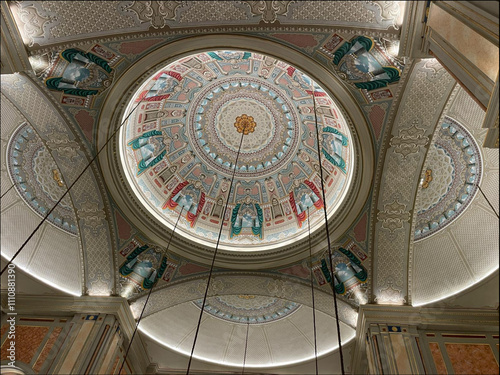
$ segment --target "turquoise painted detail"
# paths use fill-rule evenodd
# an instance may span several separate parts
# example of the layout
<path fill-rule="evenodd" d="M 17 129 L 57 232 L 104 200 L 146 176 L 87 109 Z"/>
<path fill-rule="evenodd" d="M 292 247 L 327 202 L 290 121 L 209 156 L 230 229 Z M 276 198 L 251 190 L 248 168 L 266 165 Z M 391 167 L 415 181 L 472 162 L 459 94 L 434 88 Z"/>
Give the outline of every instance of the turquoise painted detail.
<path fill-rule="evenodd" d="M 368 275 L 360 260 L 350 251 L 340 247 L 338 250 L 348 257 L 349 260 L 361 268 L 361 271 L 357 272 L 354 276 L 363 282 L 366 281 Z"/>
<path fill-rule="evenodd" d="M 231 238 L 241 233 L 242 227 L 236 227 L 235 225 L 239 209 L 240 209 L 241 205 L 242 204 L 237 204 L 234 208 L 232 212 L 231 221 L 231 232 L 230 236 Z"/>
<path fill-rule="evenodd" d="M 141 160 L 141 161 L 138 165 L 139 170 L 138 171 L 138 175 L 142 174 L 145 170 L 155 165 L 163 159 L 166 154 L 166 150 L 164 150 L 148 164 L 143 160 Z"/>
<path fill-rule="evenodd" d="M 213 58 L 220 61 L 224 60 L 219 56 L 219 55 L 214 52 L 208 52 L 207 54 Z"/>
<path fill-rule="evenodd" d="M 72 95 L 85 97 L 91 95 L 96 95 L 98 92 L 98 90 L 89 90 L 74 88 L 59 88 L 59 83 L 61 82 L 63 78 L 61 77 L 57 77 L 55 78 L 50 78 L 45 81 L 46 86 L 50 89 L 59 91 L 63 91 L 64 93 Z"/>
<path fill-rule="evenodd" d="M 336 129 L 331 127 L 326 127 L 322 129 L 325 132 L 332 133 L 338 135 L 340 135 L 342 138 L 342 144 L 343 146 L 347 146 L 348 144 L 348 139 L 344 134 L 340 132 Z"/>
<path fill-rule="evenodd" d="M 326 279 L 330 285 L 331 287 L 332 281 L 331 274 L 325 259 L 321 259 L 321 269 Z M 345 290 L 344 283 L 340 283 L 335 277 L 335 281 L 337 281 L 337 282 L 334 286 L 335 292 L 338 294 L 344 294 Z"/>
<path fill-rule="evenodd" d="M 368 275 L 366 270 L 363 266 L 360 260 L 349 250 L 339 247 L 338 251 L 345 255 L 349 260 L 352 263 L 357 266 L 354 268 L 359 268 L 358 272 L 354 273 L 354 277 L 356 277 L 359 281 L 364 282 L 367 280 Z M 321 259 L 321 269 L 323 274 L 330 285 L 331 285 L 332 281 L 332 275 L 328 267 L 326 259 Z M 345 294 L 345 289 L 344 282 L 338 280 L 334 274 L 334 286 L 336 293 L 341 294 Z"/>
<path fill-rule="evenodd" d="M 259 227 L 252 227 L 252 233 L 262 239 L 262 234 L 263 212 L 260 206 L 261 205 L 255 204 L 255 207 L 257 212 L 257 216 L 259 223 Z"/>
<path fill-rule="evenodd" d="M 77 54 L 78 54 L 94 63 L 104 69 L 106 72 L 111 73 L 112 69 L 107 62 L 103 59 L 89 52 L 85 52 L 75 49 L 67 49 L 62 52 L 61 55 L 64 59 L 71 63 L 74 59 Z"/>
<path fill-rule="evenodd" d="M 362 36 L 358 36 L 353 39 L 349 42 L 345 42 L 335 53 L 334 55 L 333 62 L 335 65 L 338 65 L 343 57 L 345 56 L 356 42 L 358 42 L 367 50 L 365 51 L 370 51 L 373 46 L 373 42 L 370 38 Z"/>
<path fill-rule="evenodd" d="M 238 214 L 242 204 L 240 203 L 233 208 L 231 218 L 231 225 L 230 238 L 231 238 L 240 234 L 244 226 L 239 226 L 241 227 L 236 226 L 236 221 L 238 217 Z M 263 212 L 259 204 L 254 204 L 255 209 L 257 214 L 257 219 L 260 226 L 251 226 L 252 234 L 262 239 L 263 233 L 262 227 L 263 219 Z"/>
<path fill-rule="evenodd" d="M 339 160 L 334 159 L 323 147 L 322 152 L 328 161 L 330 161 L 333 165 L 338 166 L 345 174 L 346 172 L 346 168 L 345 170 L 346 165 L 345 161 L 340 156 L 336 155 Z"/>
<path fill-rule="evenodd" d="M 143 281 L 142 285 L 143 289 L 147 290 L 152 288 L 158 281 L 163 275 L 163 274 L 167 267 L 167 257 L 168 256 L 164 255 L 161 262 L 159 269 L 158 269 L 155 277 L 152 278 L 155 280 L 151 280 L 151 276 L 150 278 L 144 278 Z"/>
<path fill-rule="evenodd" d="M 132 146 L 133 149 L 136 150 L 143 146 L 141 145 L 140 144 L 140 140 L 148 138 L 152 136 L 161 136 L 162 134 L 162 132 L 161 131 L 153 130 L 143 134 L 139 137 L 128 143 L 129 146 Z"/>
<path fill-rule="evenodd" d="M 143 246 L 139 247 L 138 247 L 130 254 L 127 257 L 125 263 L 121 266 L 119 271 L 121 275 L 126 276 L 133 272 L 133 264 L 135 264 L 134 260 L 136 260 L 137 256 L 149 248 L 148 244 Z M 131 265 L 130 267 L 128 266 Z"/>
<path fill-rule="evenodd" d="M 353 84 L 360 89 L 365 89 L 369 91 L 379 88 L 386 87 L 390 83 L 396 82 L 400 80 L 400 72 L 397 68 L 393 67 L 382 67 L 383 71 L 391 78 L 387 79 L 379 79 L 371 81 L 365 82 L 358 82 Z"/>

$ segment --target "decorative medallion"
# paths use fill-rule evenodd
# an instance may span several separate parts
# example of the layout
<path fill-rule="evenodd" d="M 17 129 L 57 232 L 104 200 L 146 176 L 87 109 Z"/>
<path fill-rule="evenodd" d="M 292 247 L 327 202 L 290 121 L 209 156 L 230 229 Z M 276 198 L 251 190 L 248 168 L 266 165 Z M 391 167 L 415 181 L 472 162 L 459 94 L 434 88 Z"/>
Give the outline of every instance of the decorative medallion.
<path fill-rule="evenodd" d="M 417 213 L 417 221 L 415 229 L 415 240 L 423 239 L 437 232 L 449 224 L 459 216 L 471 202 L 477 191 L 481 176 L 482 162 L 479 148 L 472 137 L 465 128 L 452 118 L 446 117 L 443 123 L 436 131 L 433 143 L 429 149 L 425 165 L 425 176 L 421 183 L 421 187 L 418 191 L 416 207 Z"/>
<path fill-rule="evenodd" d="M 245 135 L 247 135 L 254 132 L 256 125 L 256 124 L 253 117 L 252 116 L 248 116 L 245 114 L 241 115 L 243 116 L 238 116 L 234 125 L 238 133 L 242 133 Z"/>
<path fill-rule="evenodd" d="M 250 295 L 227 295 L 208 298 L 204 308 L 204 311 L 216 317 L 232 322 L 255 324 L 272 322 L 284 318 L 297 310 L 301 305 L 294 302 L 273 297 Z M 203 303 L 202 299 L 193 302 L 200 310 Z"/>
<path fill-rule="evenodd" d="M 11 177 L 19 194 L 24 200 L 39 216 L 44 217 L 58 201 L 67 189 L 65 182 L 50 152 L 31 125 L 23 123 L 11 138 L 8 149 L 8 168 Z M 66 195 L 46 220 L 59 228 L 73 235 L 78 234 L 74 209 L 69 195 Z"/>

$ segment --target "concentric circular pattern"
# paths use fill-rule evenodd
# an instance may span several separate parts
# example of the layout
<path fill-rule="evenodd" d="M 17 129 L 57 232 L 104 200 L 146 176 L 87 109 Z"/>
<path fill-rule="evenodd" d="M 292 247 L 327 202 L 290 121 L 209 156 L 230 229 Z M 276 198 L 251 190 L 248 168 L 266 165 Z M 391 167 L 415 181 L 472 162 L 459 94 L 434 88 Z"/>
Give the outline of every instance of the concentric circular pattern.
<path fill-rule="evenodd" d="M 427 188 L 420 186 L 416 205 L 417 213 L 417 220 L 415 232 L 415 240 L 423 239 L 440 230 L 457 218 L 467 207 L 475 195 L 481 176 L 481 158 L 478 147 L 473 138 L 465 128 L 451 118 L 446 118 L 435 136 L 434 142 L 429 149 L 425 169 L 431 171 L 432 180 L 428 184 Z"/>
<path fill-rule="evenodd" d="M 49 151 L 34 130 L 29 124 L 24 124 L 14 133 L 10 141 L 8 151 L 8 166 L 11 177 L 19 194 L 36 213 L 42 217 L 54 206 L 67 189 L 56 164 Z M 67 194 L 47 218 L 48 221 L 63 230 L 73 235 L 77 235 L 76 219 L 70 198 Z"/>
<path fill-rule="evenodd" d="M 327 207 L 329 217 L 340 206 L 350 187 L 353 154 L 349 127 L 336 104 L 321 87 L 302 72 L 286 63 L 261 54 L 239 51 L 211 51 L 184 57 L 164 67 L 143 84 L 130 101 L 127 113 L 140 101 L 139 106 L 128 119 L 121 133 L 121 158 L 128 181 L 144 206 L 162 223 L 172 228 L 181 210 L 183 214 L 176 231 L 189 238 L 195 238 L 212 247 L 217 241 L 222 218 L 226 224 L 219 241 L 225 250 L 248 251 L 273 249 L 307 235 L 304 224 L 309 211 L 311 228 L 317 229 L 324 217 L 319 211 Z M 315 93 L 322 157 L 321 164 L 317 153 L 316 124 L 314 112 L 313 89 Z M 326 174 L 326 203 L 322 200 L 319 164 L 324 167 Z"/>
<path fill-rule="evenodd" d="M 252 295 L 228 295 L 208 298 L 205 306 L 204 311 L 214 316 L 227 321 L 254 324 L 265 323 L 275 321 L 283 318 L 289 315 L 298 309 L 301 305 L 294 302 L 272 297 Z M 203 303 L 202 299 L 193 302 L 200 310 Z"/>
<path fill-rule="evenodd" d="M 283 167 L 297 149 L 300 129 L 297 125 L 297 115 L 289 111 L 293 106 L 284 94 L 277 94 L 266 81 L 254 78 L 245 80 L 237 81 L 233 77 L 218 81 L 201 92 L 193 106 L 197 110 L 190 115 L 194 127 L 190 127 L 189 136 L 195 146 L 198 156 L 213 168 L 229 177 L 233 174 L 235 160 L 242 134 L 234 126 L 234 119 L 244 114 L 250 115 L 258 125 L 252 134 L 244 136 L 235 175 L 239 177 L 252 178 L 259 178 Z"/>

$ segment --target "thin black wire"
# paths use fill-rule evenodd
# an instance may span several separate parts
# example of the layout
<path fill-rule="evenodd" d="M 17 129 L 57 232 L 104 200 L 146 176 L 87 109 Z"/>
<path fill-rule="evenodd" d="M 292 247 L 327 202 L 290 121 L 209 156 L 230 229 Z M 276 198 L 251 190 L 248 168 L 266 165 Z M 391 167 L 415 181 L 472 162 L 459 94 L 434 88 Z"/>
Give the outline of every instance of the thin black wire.
<path fill-rule="evenodd" d="M 156 286 L 156 282 L 155 282 L 149 291 L 149 292 L 138 320 L 132 336 L 129 343 L 128 347 L 118 374 L 120 375 L 125 363 L 134 338 L 137 331 L 142 318 L 149 299 L 155 286 Z M 166 254 L 169 249 L 169 247 L 175 231 L 183 210 L 183 206 L 181 206 L 181 209 L 178 217 L 174 227 L 170 235 L 169 241 L 166 248 L 165 252 Z"/>
<path fill-rule="evenodd" d="M 244 374 L 246 361 L 247 351 L 248 340 L 249 330 L 249 323 L 247 323 L 246 337 L 245 342 L 244 356 L 243 360 L 242 375 Z"/>
<path fill-rule="evenodd" d="M 322 194 L 324 210 L 324 214 L 328 248 L 329 263 L 331 272 L 331 283 L 332 291 L 334 302 L 334 308 L 336 319 L 336 323 L 339 346 L 339 351 L 341 366 L 342 375 L 345 375 L 341 339 L 339 319 L 337 301 L 336 294 L 334 286 L 334 277 L 333 272 L 334 272 L 332 260 L 331 243 L 329 233 L 326 202 L 323 175 L 323 169 L 321 163 L 321 159 L 320 142 L 316 109 L 316 105 L 314 83 L 312 85 L 313 89 L 312 92 L 314 112 L 315 123 L 317 142 L 317 149 L 319 165 Z"/>
<path fill-rule="evenodd" d="M 22 245 L 17 251 L 14 255 L 7 263 L 0 273 L 0 277 L 4 273 L 7 268 L 18 255 L 46 220 L 49 216 L 64 198 L 69 192 L 76 183 L 97 158 L 101 152 L 108 144 L 114 137 L 135 110 L 142 102 L 147 95 L 147 93 L 137 104 L 130 112 L 122 122 L 101 147 L 95 155 L 77 177 L 71 184 L 64 193 L 49 211 L 38 225 L 32 232 Z M 150 88 L 148 92 L 151 90 Z"/>
<path fill-rule="evenodd" d="M 221 224 L 216 245 L 212 261 L 205 292 L 198 322 L 191 352 L 188 364 L 186 375 L 189 375 L 190 368 L 200 327 L 208 292 L 217 253 L 221 235 L 223 230 L 224 220 L 229 201 L 231 196 L 231 192 L 238 161 L 239 156 L 244 135 L 244 131 L 242 134 L 236 158 L 235 165 L 229 189 L 228 198 L 227 198 L 221 221 Z"/>
<path fill-rule="evenodd" d="M 479 190 L 491 208 L 497 217 L 498 218 L 500 219 L 500 218 L 499 214 L 498 214 L 489 200 L 484 193 L 479 185 L 480 184 L 475 185 L 479 188 Z"/>
<path fill-rule="evenodd" d="M 318 375 L 318 369 L 317 346 L 317 342 L 316 323 L 315 302 L 314 285 L 313 281 L 312 258 L 311 234 L 310 230 L 310 226 L 309 207 L 307 208 L 308 224 L 308 229 L 309 251 L 310 266 L 311 274 L 310 273 L 311 288 L 312 300 L 313 318 L 314 347 L 315 363 L 316 375 Z"/>
<path fill-rule="evenodd" d="M 16 184 L 12 184 L 7 190 L 7 191 L 4 192 L 0 197 L 0 199 L 4 197 Z"/>

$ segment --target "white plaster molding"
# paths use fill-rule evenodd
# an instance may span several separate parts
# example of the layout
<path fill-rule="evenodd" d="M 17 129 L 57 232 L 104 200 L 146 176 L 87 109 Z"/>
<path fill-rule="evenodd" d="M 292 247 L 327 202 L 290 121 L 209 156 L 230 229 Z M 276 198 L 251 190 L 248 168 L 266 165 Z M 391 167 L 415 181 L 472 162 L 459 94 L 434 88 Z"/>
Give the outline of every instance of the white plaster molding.
<path fill-rule="evenodd" d="M 1 74 L 10 74 L 27 70 L 31 70 L 31 65 L 29 61 L 27 52 L 25 48 L 20 34 L 8 4 L 6 1 L 1 1 L 1 18 L 0 22 L 1 28 Z"/>

